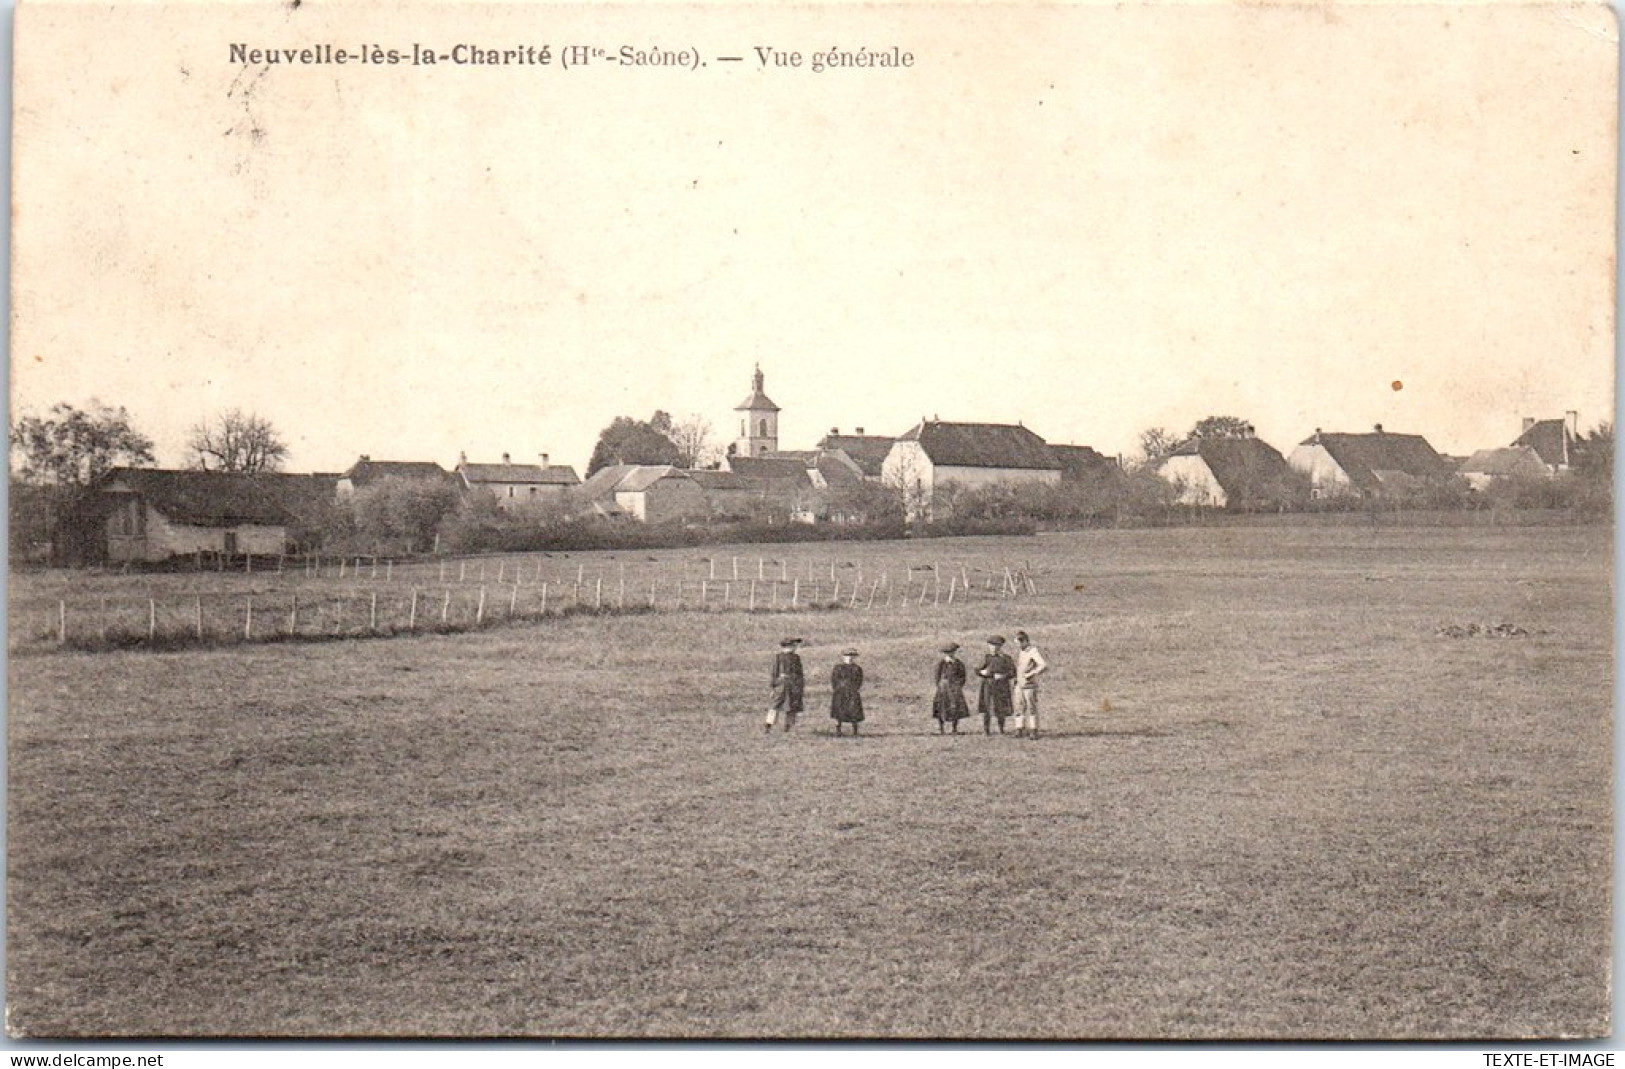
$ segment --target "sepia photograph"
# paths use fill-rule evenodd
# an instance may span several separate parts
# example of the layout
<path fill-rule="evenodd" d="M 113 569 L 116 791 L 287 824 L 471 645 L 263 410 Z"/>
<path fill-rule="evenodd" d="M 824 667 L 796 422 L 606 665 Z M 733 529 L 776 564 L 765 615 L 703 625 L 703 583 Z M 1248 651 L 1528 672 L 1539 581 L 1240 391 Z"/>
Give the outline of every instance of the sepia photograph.
<path fill-rule="evenodd" d="M 577 3 L 19 0 L 14 16 L 6 718 L 6 1029 L 11 1041 L 293 1039 L 1197 1041 L 1585 1041 L 1612 1035 L 1615 283 L 1619 25 L 1599 3 Z"/>

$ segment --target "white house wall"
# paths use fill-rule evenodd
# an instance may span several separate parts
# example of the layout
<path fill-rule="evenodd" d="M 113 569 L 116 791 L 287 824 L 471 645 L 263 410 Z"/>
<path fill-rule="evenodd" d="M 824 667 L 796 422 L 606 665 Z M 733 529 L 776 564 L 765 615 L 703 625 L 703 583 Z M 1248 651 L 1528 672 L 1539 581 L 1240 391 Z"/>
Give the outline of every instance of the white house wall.
<path fill-rule="evenodd" d="M 1180 455 L 1166 458 L 1158 467 L 1159 476 L 1180 490 L 1177 503 L 1190 506 L 1223 508 L 1227 503 L 1227 494 L 1215 478 L 1204 458 L 1194 455 Z"/>
<path fill-rule="evenodd" d="M 1308 443 L 1297 446 L 1287 458 L 1290 468 L 1307 476 L 1312 489 L 1322 496 L 1351 492 L 1352 484 L 1347 474 L 1322 445 Z"/>

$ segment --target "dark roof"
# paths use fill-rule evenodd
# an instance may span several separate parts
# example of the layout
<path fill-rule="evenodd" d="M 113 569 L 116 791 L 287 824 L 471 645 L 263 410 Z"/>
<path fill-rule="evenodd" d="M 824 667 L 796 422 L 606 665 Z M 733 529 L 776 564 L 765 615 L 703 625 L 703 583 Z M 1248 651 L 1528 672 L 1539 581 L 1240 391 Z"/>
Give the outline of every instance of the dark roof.
<path fill-rule="evenodd" d="M 637 466 L 633 465 L 609 465 L 593 473 L 580 486 L 581 493 L 590 500 L 599 500 L 612 497 L 617 485 Z"/>
<path fill-rule="evenodd" d="M 581 483 L 572 466 L 564 465 L 550 465 L 545 467 L 535 464 L 465 463 L 458 464 L 457 471 L 470 484 L 539 484 L 573 486 Z"/>
<path fill-rule="evenodd" d="M 854 435 L 832 434 L 827 435 L 817 444 L 820 449 L 828 451 L 839 450 L 846 453 L 858 466 L 866 477 L 880 478 L 884 461 L 892 446 L 894 439 L 888 436 Z"/>
<path fill-rule="evenodd" d="M 643 492 L 663 479 L 672 478 L 685 480 L 689 477 L 682 470 L 670 465 L 636 465 L 614 486 L 615 492 Z"/>
<path fill-rule="evenodd" d="M 376 461 L 363 457 L 340 476 L 351 481 L 354 486 L 359 487 L 387 478 L 450 480 L 454 477 L 437 463 L 412 461 Z"/>
<path fill-rule="evenodd" d="M 1116 460 L 1105 456 L 1091 447 L 1078 445 L 1057 445 L 1053 444 L 1048 447 L 1062 468 L 1064 477 L 1075 479 L 1092 477 L 1101 474 L 1108 474 L 1116 472 L 1118 468 Z"/>
<path fill-rule="evenodd" d="M 1544 476 L 1548 470 L 1535 449 L 1526 445 L 1494 449 L 1479 450 L 1466 459 L 1457 469 L 1460 474 L 1478 474 L 1502 477 L 1533 476 Z"/>
<path fill-rule="evenodd" d="M 782 480 L 792 482 L 807 480 L 807 466 L 804 460 L 793 457 L 748 457 L 735 455 L 727 459 L 728 468 L 735 474 L 757 479 Z"/>
<path fill-rule="evenodd" d="M 316 520 L 324 509 L 332 505 L 336 480 L 330 475 L 267 473 L 249 474 L 180 470 L 122 468 L 108 472 L 95 488 L 104 495 L 111 494 L 113 483 L 123 484 L 171 521 L 197 526 L 226 527 L 244 524 L 275 526 L 296 526 Z"/>
<path fill-rule="evenodd" d="M 814 466 L 829 487 L 857 485 L 863 482 L 865 473 L 855 466 L 855 462 L 843 451 L 821 451 L 817 456 Z"/>
<path fill-rule="evenodd" d="M 1539 420 L 1526 430 L 1513 442 L 1512 446 L 1527 446 L 1533 448 L 1542 462 L 1551 467 L 1570 465 L 1574 442 L 1574 436 L 1569 430 L 1567 423 L 1561 419 Z"/>
<path fill-rule="evenodd" d="M 1374 489 L 1382 483 L 1384 473 L 1400 473 L 1422 479 L 1439 478 L 1449 473 L 1449 467 L 1423 436 L 1378 431 L 1370 433 L 1316 433 L 1303 441 L 1304 446 L 1320 444 L 1356 486 L 1362 489 Z"/>
<path fill-rule="evenodd" d="M 900 437 L 898 441 L 918 441 L 932 463 L 941 466 L 1050 470 L 1059 470 L 1061 465 L 1042 438 L 1027 428 L 1017 425 L 1007 425 L 926 421 L 916 426 Z"/>
<path fill-rule="evenodd" d="M 749 491 L 753 489 L 750 483 L 741 476 L 732 472 L 713 469 L 697 469 L 685 473 L 706 491 L 722 490 Z"/>
<path fill-rule="evenodd" d="M 1256 437 L 1203 437 L 1189 439 L 1169 454 L 1168 458 L 1193 455 L 1201 457 L 1216 481 L 1229 499 L 1238 503 L 1263 496 L 1283 485 L 1282 480 L 1290 478 L 1291 470 L 1286 460 L 1278 450 Z"/>

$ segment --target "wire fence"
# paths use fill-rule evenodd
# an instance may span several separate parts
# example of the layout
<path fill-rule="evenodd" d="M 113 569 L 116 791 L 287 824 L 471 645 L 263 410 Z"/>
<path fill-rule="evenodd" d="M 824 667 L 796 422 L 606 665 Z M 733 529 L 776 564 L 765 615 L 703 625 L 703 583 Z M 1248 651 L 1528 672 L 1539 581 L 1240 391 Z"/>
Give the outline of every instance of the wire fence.
<path fill-rule="evenodd" d="M 991 569 L 939 563 L 866 569 L 858 562 L 768 560 L 742 558 L 625 562 L 589 574 L 585 561 L 571 568 L 556 560 L 477 559 L 424 561 L 361 557 L 325 558 L 315 556 L 262 562 L 243 561 L 240 569 L 261 579 L 256 590 L 119 592 L 89 599 L 77 591 L 46 602 L 36 597 L 13 607 L 12 648 L 103 649 L 329 639 L 472 630 L 508 623 L 578 615 L 665 612 L 786 612 L 963 606 L 975 601 L 1038 596 L 1038 584 L 1024 568 Z"/>

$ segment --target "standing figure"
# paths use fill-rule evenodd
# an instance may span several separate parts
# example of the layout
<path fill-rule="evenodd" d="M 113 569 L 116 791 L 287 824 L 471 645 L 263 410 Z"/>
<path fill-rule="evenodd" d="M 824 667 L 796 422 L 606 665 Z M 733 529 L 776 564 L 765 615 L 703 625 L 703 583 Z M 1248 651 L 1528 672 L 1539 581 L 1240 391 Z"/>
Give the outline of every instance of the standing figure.
<path fill-rule="evenodd" d="M 955 655 L 960 648 L 958 644 L 950 643 L 941 647 L 943 658 L 936 664 L 935 689 L 932 715 L 938 721 L 939 733 L 943 733 L 946 725 L 951 724 L 953 733 L 959 733 L 959 721 L 969 716 L 968 707 L 964 692 L 967 677 L 965 665 Z"/>
<path fill-rule="evenodd" d="M 780 643 L 780 652 L 775 656 L 770 683 L 771 703 L 764 722 L 764 732 L 771 732 L 778 714 L 784 714 L 784 731 L 789 732 L 794 725 L 797 716 L 803 709 L 804 679 L 802 662 L 796 650 L 803 640 L 799 638 L 785 638 Z"/>
<path fill-rule="evenodd" d="M 848 649 L 842 652 L 842 663 L 835 665 L 831 675 L 832 696 L 831 701 L 831 715 L 837 724 L 837 735 L 842 734 L 842 725 L 850 723 L 855 737 L 864 716 L 861 692 L 863 680 L 863 669 L 855 663 L 859 655 L 857 649 Z"/>
<path fill-rule="evenodd" d="M 1001 651 L 1006 639 L 995 634 L 987 639 L 989 649 L 976 673 L 981 679 L 978 701 L 978 711 L 984 720 L 984 734 L 991 734 L 991 723 L 996 717 L 1000 734 L 1005 733 L 1005 721 L 1012 713 L 1012 683 L 1016 669 L 1014 661 Z"/>
<path fill-rule="evenodd" d="M 1018 688 L 1020 720 L 1018 734 L 1034 739 L 1038 738 L 1039 730 L 1038 687 L 1037 678 L 1049 668 L 1046 660 L 1024 631 L 1018 631 L 1016 637 L 1020 652 L 1017 659 L 1016 678 Z"/>

